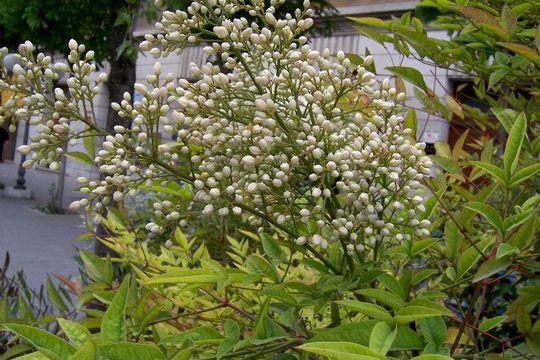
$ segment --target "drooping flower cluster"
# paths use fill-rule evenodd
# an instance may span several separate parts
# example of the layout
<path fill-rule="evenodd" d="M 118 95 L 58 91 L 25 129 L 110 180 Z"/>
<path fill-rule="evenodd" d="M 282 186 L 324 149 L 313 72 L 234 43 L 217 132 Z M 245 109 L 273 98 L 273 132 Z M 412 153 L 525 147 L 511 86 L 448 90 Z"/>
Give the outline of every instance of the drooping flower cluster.
<path fill-rule="evenodd" d="M 95 161 L 104 177 L 101 181 L 80 180 L 84 183 L 82 191 L 90 196 L 73 206 L 92 206 L 98 211 L 112 199 L 120 202 L 127 193 L 133 195 L 138 184 L 152 185 L 154 180 L 173 180 L 192 184 L 194 188 L 193 202 L 203 204 L 203 214 L 240 215 L 254 225 L 264 227 L 270 225 L 289 235 L 300 245 L 306 243 L 322 248 L 339 239 L 351 254 L 386 240 L 409 238 L 412 231 L 419 236 L 427 235 L 428 220 L 417 220 L 422 211 L 421 180 L 428 175 L 431 162 L 423 152 L 424 144 L 411 142 L 410 131 L 404 128 L 398 104 L 404 96 L 391 87 L 388 78 L 380 82 L 365 68 L 372 60 L 367 56 L 361 64 L 354 64 L 340 51 L 334 56 L 327 50 L 320 52 L 311 49 L 307 38 L 302 35 L 312 24 L 308 0 L 304 4 L 305 8 L 278 20 L 274 15 L 278 0 L 266 9 L 263 1 L 254 0 L 249 5 L 241 1 L 209 0 L 191 5 L 188 11 L 166 12 L 156 27 L 160 34 L 146 36 L 140 47 L 157 57 L 182 50 L 188 45 L 206 42 L 205 52 L 221 59 L 222 67 L 209 63 L 200 67 L 192 64 L 191 71 L 195 81 L 180 80 L 176 85 L 171 73 L 163 77 L 159 63 L 154 67 L 154 74 L 147 77 L 148 85 L 136 84 L 135 89 L 143 99 L 133 102 L 127 93 L 122 103 L 111 105 L 122 116 L 132 119 L 132 128 L 115 127 L 116 134 L 108 135 Z M 146 228 L 152 232 L 162 232 L 167 224 L 185 222 L 186 214 L 178 211 L 178 204 L 186 199 L 172 197 L 154 204 L 155 218 Z M 234 16 L 241 9 L 260 20 L 260 24 Z M 161 142 L 160 131 L 176 136 L 174 142 Z M 41 140 L 23 151 L 42 149 Z M 58 109 L 69 108 L 57 95 Z M 68 83 L 71 89 L 81 89 L 81 85 Z M 38 151 L 36 159 L 44 156 Z M 85 50 L 78 49 L 77 57 Z"/>
<path fill-rule="evenodd" d="M 0 90 L 12 91 L 13 95 L 0 109 L 0 124 L 7 118 L 15 120 L 28 119 L 35 128 L 35 134 L 31 139 L 31 144 L 20 147 L 19 151 L 26 154 L 33 152 L 30 159 L 23 166 L 30 167 L 36 163 L 42 166 L 47 166 L 54 170 L 58 169 L 60 165 L 59 157 L 64 153 L 64 143 L 75 143 L 78 138 L 91 135 L 95 132 L 88 125 L 84 127 L 71 125 L 84 116 L 84 123 L 95 124 L 94 99 L 99 92 L 99 85 L 107 80 L 107 76 L 104 72 L 91 81 L 90 76 L 96 69 L 96 65 L 91 63 L 94 57 L 94 51 L 85 52 L 85 47 L 72 40 L 69 44 L 70 52 L 68 59 L 71 67 L 62 62 L 53 62 L 51 56 L 46 56 L 42 53 L 34 56 L 34 45 L 28 41 L 19 46 L 18 63 L 14 65 L 13 69 L 6 69 L 3 65 L 7 52 L 6 47 L 0 50 Z M 65 94 L 63 89 L 56 87 L 58 79 L 69 74 L 67 81 L 69 93 Z M 15 121 L 10 125 L 11 130 L 15 131 Z"/>

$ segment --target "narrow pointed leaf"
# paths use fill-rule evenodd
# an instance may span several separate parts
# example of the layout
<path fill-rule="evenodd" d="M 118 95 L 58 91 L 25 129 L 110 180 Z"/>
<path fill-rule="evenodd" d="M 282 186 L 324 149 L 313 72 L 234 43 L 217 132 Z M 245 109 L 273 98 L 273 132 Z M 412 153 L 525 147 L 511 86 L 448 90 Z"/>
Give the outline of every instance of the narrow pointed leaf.
<path fill-rule="evenodd" d="M 503 316 L 499 316 L 492 318 L 483 320 L 479 325 L 479 329 L 483 331 L 488 331 L 495 327 L 507 319 L 509 317 L 506 315 L 501 315 Z"/>
<path fill-rule="evenodd" d="M 391 321 L 392 317 L 388 311 L 382 307 L 378 305 L 364 302 L 348 300 L 335 301 L 337 303 L 349 309 L 363 314 L 371 318 L 384 321 Z"/>
<path fill-rule="evenodd" d="M 503 223 L 505 231 L 508 231 L 520 225 L 525 222 L 534 214 L 534 210 L 532 208 L 531 210 L 516 214 L 509 217 L 505 219 Z"/>
<path fill-rule="evenodd" d="M 371 333 L 369 344 L 369 348 L 374 351 L 381 354 L 385 355 L 391 347 L 392 343 L 393 343 L 397 333 L 397 326 L 391 326 L 386 322 L 378 322 L 374 327 Z"/>
<path fill-rule="evenodd" d="M 71 360 L 94 360 L 96 359 L 97 351 L 95 344 L 90 340 L 89 340 L 84 343 L 70 359 Z"/>
<path fill-rule="evenodd" d="M 473 282 L 477 282 L 487 278 L 501 271 L 504 271 L 508 266 L 512 264 L 512 258 L 508 257 L 503 257 L 498 259 L 496 258 L 491 258 L 482 264 L 479 268 L 473 279 Z"/>
<path fill-rule="evenodd" d="M 503 158 L 504 166 L 507 179 L 511 179 L 519 160 L 519 156 L 525 135 L 527 123 L 527 121 L 525 116 L 522 112 L 516 119 L 510 131 L 509 136 L 507 141 Z"/>
<path fill-rule="evenodd" d="M 502 169 L 493 164 L 484 162 L 476 161 L 472 161 L 471 164 L 476 167 L 484 171 L 500 182 L 502 184 L 506 184 L 506 177 L 504 169 Z"/>
<path fill-rule="evenodd" d="M 533 176 L 539 171 L 540 171 L 540 164 L 534 164 L 519 170 L 511 176 L 509 183 L 509 186 L 514 186 L 518 185 Z"/>
<path fill-rule="evenodd" d="M 511 244 L 518 248 L 518 249 L 522 250 L 528 247 L 531 243 L 534 237 L 536 229 L 536 217 L 532 217 L 527 221 L 526 221 L 510 239 Z"/>
<path fill-rule="evenodd" d="M 365 288 L 367 289 L 361 289 L 354 292 L 365 296 L 378 302 L 388 306 L 395 310 L 399 310 L 401 308 L 405 305 L 405 301 L 396 295 L 390 292 L 380 289 Z"/>
<path fill-rule="evenodd" d="M 384 356 L 364 346 L 355 343 L 343 342 L 313 342 L 304 344 L 298 347 L 302 350 L 319 355 L 323 355 L 333 360 L 372 360 L 377 359 L 384 360 Z"/>
<path fill-rule="evenodd" d="M 504 226 L 503 221 L 497 210 L 491 206 L 487 204 L 478 202 L 469 202 L 463 205 L 463 206 L 468 209 L 475 211 L 483 216 L 491 225 L 500 230 L 504 232 Z"/>
<path fill-rule="evenodd" d="M 418 87 L 422 90 L 426 92 L 429 90 L 424 80 L 422 73 L 416 69 L 411 67 L 399 66 L 389 66 L 391 67 L 386 67 L 386 71 L 387 70 L 395 74 L 400 76 L 414 85 Z"/>
<path fill-rule="evenodd" d="M 464 276 L 479 260 L 481 256 L 480 251 L 483 253 L 492 242 L 493 240 L 492 238 L 488 238 L 476 243 L 476 247 L 471 246 L 459 257 L 457 267 L 457 280 Z"/>
<path fill-rule="evenodd" d="M 163 353 L 154 345 L 135 343 L 120 342 L 120 343 L 107 344 L 99 347 L 100 358 L 111 360 L 150 360 L 148 359 L 157 360 L 165 360 L 167 359 Z"/>
<path fill-rule="evenodd" d="M 38 350 L 46 356 L 54 360 L 67 360 L 75 353 L 76 349 L 60 338 L 46 331 L 31 326 L 16 324 L 2 324 L 5 328 L 15 333 L 31 343 Z"/>
<path fill-rule="evenodd" d="M 91 338 L 91 334 L 89 330 L 84 326 L 72 321 L 60 318 L 57 319 L 57 320 L 62 330 L 67 338 L 77 347 L 82 346 L 85 342 Z"/>
<path fill-rule="evenodd" d="M 125 341 L 126 337 L 125 318 L 128 292 L 130 277 L 126 276 L 123 281 L 103 317 L 101 327 L 101 338 L 103 343 L 106 344 Z"/>

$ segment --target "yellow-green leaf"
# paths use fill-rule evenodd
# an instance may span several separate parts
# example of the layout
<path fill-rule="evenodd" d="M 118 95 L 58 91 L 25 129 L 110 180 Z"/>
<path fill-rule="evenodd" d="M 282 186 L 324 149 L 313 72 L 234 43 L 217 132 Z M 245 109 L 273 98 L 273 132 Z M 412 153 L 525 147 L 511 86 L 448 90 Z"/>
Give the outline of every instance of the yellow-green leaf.
<path fill-rule="evenodd" d="M 325 356 L 332 360 L 372 360 L 377 359 L 382 360 L 386 358 L 382 355 L 364 346 L 355 343 L 343 342 L 313 342 L 311 343 L 307 343 L 300 346 L 298 348 L 307 352 Z"/>
<path fill-rule="evenodd" d="M 125 318 L 128 292 L 130 280 L 130 276 L 128 274 L 123 280 L 111 303 L 107 309 L 103 317 L 101 327 L 101 340 L 103 344 L 108 344 L 125 341 L 126 339 L 126 335 Z"/>
<path fill-rule="evenodd" d="M 43 354 L 53 360 L 69 360 L 72 355 L 76 352 L 76 349 L 60 338 L 48 332 L 32 326 L 16 324 L 11 323 L 9 324 L 2 324 L 5 328 L 15 333 L 31 343 L 38 350 Z"/>
<path fill-rule="evenodd" d="M 425 82 L 422 74 L 416 69 L 411 67 L 399 66 L 392 66 L 384 68 L 394 74 L 401 76 L 404 79 L 408 81 L 422 90 L 428 92 L 429 90 Z"/>
<path fill-rule="evenodd" d="M 77 347 L 82 346 L 85 342 L 91 338 L 91 334 L 89 330 L 85 327 L 75 322 L 66 319 L 58 318 L 57 320 L 62 330 L 67 338 Z"/>
<path fill-rule="evenodd" d="M 503 159 L 506 176 L 507 179 L 511 179 L 519 160 L 519 156 L 525 135 L 527 125 L 527 121 L 525 115 L 522 112 L 516 119 L 510 131 L 506 145 L 504 154 Z"/>
<path fill-rule="evenodd" d="M 387 310 L 382 307 L 378 305 L 364 302 L 349 300 L 340 300 L 335 302 L 351 310 L 358 312 L 367 316 L 374 319 L 385 321 L 392 321 L 392 316 Z"/>
<path fill-rule="evenodd" d="M 540 57 L 539 52 L 534 49 L 522 44 L 517 43 L 505 42 L 497 42 L 497 44 L 510 50 L 518 54 L 523 56 L 533 62 L 537 65 L 540 65 Z"/>

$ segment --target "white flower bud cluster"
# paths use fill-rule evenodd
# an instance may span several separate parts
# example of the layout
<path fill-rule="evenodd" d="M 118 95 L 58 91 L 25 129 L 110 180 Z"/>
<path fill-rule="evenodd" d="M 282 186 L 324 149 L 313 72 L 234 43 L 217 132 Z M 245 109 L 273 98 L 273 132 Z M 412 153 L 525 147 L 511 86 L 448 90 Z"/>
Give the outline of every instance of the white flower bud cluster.
<path fill-rule="evenodd" d="M 60 165 L 60 156 L 64 153 L 63 144 L 75 142 L 80 137 L 89 135 L 88 127 L 81 131 L 76 131 L 71 127 L 71 123 L 80 120 L 83 115 L 84 121 L 95 125 L 95 120 L 88 114 L 92 108 L 93 100 L 99 90 L 99 84 L 106 80 L 106 74 L 101 74 L 94 83 L 90 81 L 90 76 L 97 69 L 93 62 L 94 54 L 93 50 L 85 53 L 85 45 L 80 45 L 73 39 L 69 43 L 70 52 L 68 59 L 71 66 L 63 63 L 53 63 L 51 57 L 40 53 L 34 56 L 34 46 L 29 42 L 20 45 L 18 51 L 18 62 L 12 70 L 13 76 L 5 68 L 1 67 L 0 90 L 10 90 L 13 94 L 11 98 L 0 107 L 0 121 L 8 116 L 16 121 L 29 118 L 30 123 L 35 126 L 36 133 L 30 139 L 31 143 L 18 149 L 23 153 L 32 155 L 23 165 L 28 168 L 34 165 L 47 166 L 54 170 L 58 169 Z M 56 87 L 56 81 L 65 73 L 69 74 L 68 82 L 68 95 L 60 88 Z M 0 66 L 7 52 L 3 50 L 0 54 Z M 13 123 L 11 131 L 16 129 Z"/>
<path fill-rule="evenodd" d="M 180 108 L 173 111 L 170 126 L 176 131 L 181 155 L 190 163 L 196 191 L 194 200 L 204 204 L 203 213 L 238 214 L 242 212 L 240 203 L 254 210 L 245 215 L 253 225 L 259 226 L 268 221 L 296 233 L 304 224 L 316 229 L 298 237 L 297 244 L 308 242 L 325 249 L 329 242 L 344 238 L 353 250 L 362 251 L 380 241 L 405 236 L 401 233 L 410 228 L 419 236 L 427 235 L 428 222 L 416 220 L 417 215 L 424 210 L 420 196 L 421 180 L 429 173 L 430 161 L 423 152 L 424 144 L 411 144 L 409 131 L 403 128 L 403 118 L 399 116 L 396 101 L 403 99 L 385 78 L 380 85 L 364 67 L 352 65 L 343 52 L 338 52 L 335 61 L 327 50 L 320 53 L 311 49 L 301 33 L 312 25 L 312 19 L 306 17 L 309 11 L 299 11 L 279 21 L 274 16 L 275 7 L 251 9 L 265 19 L 265 27 L 232 17 L 238 6 L 235 2 L 216 2 L 212 10 L 195 2 L 187 13 L 166 13 L 158 30 L 165 31 L 161 38 L 148 38 L 143 47 L 158 54 L 184 48 L 192 28 L 212 27 L 215 40 L 204 49 L 207 54 L 220 54 L 230 72 L 224 74 L 219 67 L 209 63 L 200 67 L 192 64 L 191 70 L 196 83 L 181 81 L 174 93 Z M 340 104 L 347 96 L 351 102 L 362 101 L 367 106 L 358 113 L 340 110 Z M 158 218 L 164 219 L 175 212 L 164 211 L 169 206 L 162 206 Z M 149 225 L 151 231 L 162 229 L 156 222 Z M 183 41 L 172 28 L 183 29 Z M 372 59 L 367 57 L 364 64 L 368 66 Z"/>
<path fill-rule="evenodd" d="M 418 237 L 428 235 L 428 220 L 418 221 L 418 214 L 424 211 L 421 182 L 430 172 L 431 162 L 424 152 L 424 144 L 412 142 L 409 130 L 404 128 L 397 103 L 404 97 L 385 80 L 379 83 L 365 67 L 371 63 L 371 57 L 365 57 L 363 65 L 353 65 L 341 50 L 333 58 L 328 49 L 319 52 L 310 48 L 307 38 L 301 34 L 313 24 L 308 0 L 302 9 L 277 20 L 274 9 L 281 1 L 273 1 L 266 8 L 263 0 L 253 0 L 248 6 L 241 0 L 209 0 L 192 3 L 187 12 L 164 12 L 162 21 L 156 24 L 159 35 L 148 35 L 140 47 L 158 57 L 202 41 L 210 40 L 204 52 L 221 57 L 226 71 L 210 63 L 201 66 L 191 65 L 194 83 L 181 79 L 176 85 L 173 74 L 162 75 L 159 62 L 154 68 L 154 74 L 147 77 L 147 84 L 136 84 L 135 89 L 143 98 L 135 103 L 127 93 L 122 102 L 111 105 L 121 116 L 133 120 L 131 129 L 116 127 L 115 134 L 107 135 L 95 161 L 103 177 L 99 182 L 82 179 L 81 191 L 89 197 L 74 203 L 72 207 L 91 206 L 98 212 L 111 201 L 120 201 L 127 194 L 135 194 L 138 183 L 151 187 L 156 180 L 182 181 L 194 185 L 193 201 L 186 208 L 186 197 L 172 195 L 154 203 L 154 217 L 146 228 L 150 233 L 160 234 L 170 223 L 184 225 L 189 212 L 200 206 L 203 214 L 236 215 L 258 227 L 273 225 L 291 235 L 299 245 L 308 243 L 322 249 L 338 239 L 344 243 L 348 253 L 361 252 L 385 241 L 408 239 L 413 231 Z M 72 71 L 82 77 L 72 76 L 68 82 L 74 103 L 55 94 L 59 109 L 63 110 L 88 99 L 87 68 L 78 58 L 83 51 L 78 44 L 70 42 Z M 262 25 L 235 16 L 241 9 L 261 19 Z M 177 137 L 175 143 L 161 143 L 160 131 Z"/>
<path fill-rule="evenodd" d="M 122 201 L 126 195 L 133 196 L 138 192 L 137 188 L 140 183 L 151 187 L 155 178 L 166 179 L 170 175 L 163 169 L 175 166 L 180 159 L 179 154 L 173 151 L 177 144 L 161 144 L 160 130 L 171 134 L 176 132 L 172 126 L 172 119 L 168 117 L 170 105 L 176 102 L 177 97 L 169 95 L 175 91 L 174 75 L 170 73 L 163 76 L 161 72 L 161 63 L 156 63 L 154 67 L 154 73 L 146 77 L 146 84 L 136 83 L 133 88 L 142 96 L 139 101 L 133 101 L 130 93 L 125 93 L 121 102 L 111 104 L 112 109 L 122 117 L 129 118 L 132 124 L 131 128 L 126 128 L 122 126 L 114 126 L 114 134 L 106 136 L 101 149 L 94 160 L 102 176 L 102 180 L 98 182 L 89 182 L 80 190 L 88 195 L 89 203 L 95 211 L 100 211 L 112 201 Z M 179 214 L 165 215 L 157 209 L 154 213 L 158 221 L 162 219 L 170 222 L 180 220 Z M 146 228 L 154 233 L 163 232 L 165 227 L 151 223 Z M 178 178 L 174 177 L 170 179 L 177 182 Z M 165 210 L 171 207 L 165 206 Z"/>

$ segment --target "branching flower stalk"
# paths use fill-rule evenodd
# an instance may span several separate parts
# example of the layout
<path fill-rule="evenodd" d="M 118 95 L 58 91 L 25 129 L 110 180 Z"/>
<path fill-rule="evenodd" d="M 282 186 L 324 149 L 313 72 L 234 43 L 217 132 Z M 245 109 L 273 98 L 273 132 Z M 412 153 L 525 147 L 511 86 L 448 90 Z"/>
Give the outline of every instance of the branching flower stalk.
<path fill-rule="evenodd" d="M 107 80 L 107 74 L 94 75 L 93 52 L 70 40 L 69 65 L 52 62 L 51 58 L 42 54 L 34 55 L 34 46 L 28 42 L 19 47 L 20 63 L 9 77 L 2 64 L 7 49 L 0 51 L 1 78 L 0 90 L 10 90 L 16 95 L 0 108 L 0 120 L 12 116 L 17 120 L 29 118 L 38 131 L 29 145 L 20 147 L 19 151 L 32 154 L 25 167 L 36 165 L 58 169 L 63 144 L 88 136 L 106 136 L 102 147 L 93 160 L 102 175 L 102 180 L 78 179 L 85 198 L 70 205 L 99 213 L 113 201 L 121 201 L 127 196 L 135 196 L 142 181 L 149 188 L 157 181 L 167 180 L 192 185 L 193 191 L 192 204 L 203 204 L 202 215 L 238 216 L 262 232 L 272 228 L 286 235 L 298 245 L 304 245 L 323 261 L 325 249 L 332 243 L 341 241 L 352 273 L 353 257 L 372 254 L 386 242 L 410 240 L 412 235 L 428 236 L 429 220 L 417 220 L 424 210 L 421 184 L 432 164 L 424 152 L 424 143 L 412 143 L 409 129 L 405 129 L 398 104 L 405 96 L 391 87 L 388 79 L 378 81 L 365 67 L 373 60 L 367 56 L 362 65 L 354 65 L 341 51 L 333 56 L 327 48 L 321 52 L 312 49 L 303 33 L 313 25 L 309 1 L 304 1 L 304 8 L 279 20 L 273 14 L 282 1 L 272 0 L 269 8 L 260 0 L 207 0 L 193 3 L 187 11 L 165 12 L 156 27 L 158 33 L 146 35 L 140 48 L 156 57 L 182 51 L 188 46 L 206 43 L 205 53 L 222 58 L 224 68 L 208 63 L 200 67 L 191 63 L 191 73 L 195 81 L 176 80 L 173 74 L 163 75 L 158 61 L 146 84 L 135 84 L 135 89 L 143 98 L 135 102 L 127 92 L 122 103 L 111 103 L 112 109 L 132 122 L 130 130 L 118 125 L 110 135 L 99 127 L 94 115 L 88 115 L 101 84 Z M 186 226 L 190 213 L 178 210 L 182 197 L 170 196 L 167 200 L 154 202 L 154 220 L 145 226 L 149 233 L 159 234 L 173 226 Z M 62 72 L 69 74 L 67 95 L 53 84 Z M 361 108 L 352 112 L 339 108 L 351 95 Z M 239 16 L 240 10 L 260 19 L 261 25 Z M 162 142 L 161 133 L 173 135 L 176 141 Z"/>

